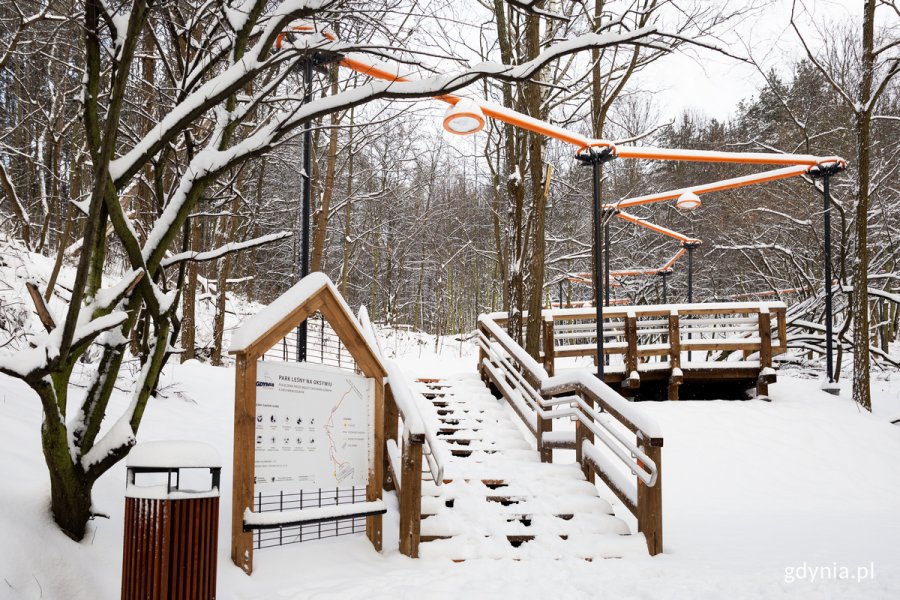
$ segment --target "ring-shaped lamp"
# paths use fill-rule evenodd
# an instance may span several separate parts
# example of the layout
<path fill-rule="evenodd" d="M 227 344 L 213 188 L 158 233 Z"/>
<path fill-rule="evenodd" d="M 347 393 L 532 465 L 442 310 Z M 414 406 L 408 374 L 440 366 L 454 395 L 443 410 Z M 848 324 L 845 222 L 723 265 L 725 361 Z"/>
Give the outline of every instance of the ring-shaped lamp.
<path fill-rule="evenodd" d="M 680 195 L 676 202 L 676 207 L 681 210 L 692 211 L 702 206 L 702 202 L 697 194 L 690 191 L 687 191 Z"/>
<path fill-rule="evenodd" d="M 449 108 L 443 120 L 443 126 L 446 131 L 455 135 L 469 135 L 479 132 L 485 125 L 485 117 L 480 107 L 473 100 L 466 98 L 462 98 Z"/>

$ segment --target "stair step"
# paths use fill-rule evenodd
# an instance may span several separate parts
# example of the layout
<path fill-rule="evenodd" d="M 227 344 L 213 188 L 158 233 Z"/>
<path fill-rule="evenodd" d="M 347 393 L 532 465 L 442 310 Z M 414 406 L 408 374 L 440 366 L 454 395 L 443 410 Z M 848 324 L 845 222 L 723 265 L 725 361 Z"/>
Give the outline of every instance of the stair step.
<path fill-rule="evenodd" d="M 420 558 L 444 558 L 456 561 L 475 559 L 528 559 L 533 558 L 542 560 L 567 559 L 573 558 L 587 560 L 633 557 L 646 557 L 646 546 L 643 535 L 589 534 L 573 534 L 564 539 L 558 536 L 548 535 L 536 535 L 527 540 L 525 535 L 516 546 L 505 536 L 461 536 L 443 537 L 420 544 Z"/>
<path fill-rule="evenodd" d="M 423 419 L 437 425 L 436 453 L 447 458 L 442 486 L 433 482 L 427 469 L 423 469 L 421 517 L 420 557 L 433 556 L 458 561 L 480 558 L 543 559 L 575 558 L 588 560 L 628 556 L 647 556 L 646 543 L 642 535 L 631 535 L 626 523 L 614 515 L 610 503 L 601 497 L 593 483 L 586 481 L 578 465 L 541 463 L 532 438 L 526 439 L 522 429 L 506 406 L 492 396 L 480 378 L 467 378 L 419 381 L 414 388 L 430 401 L 422 404 Z M 545 440 L 561 446 L 574 445 L 574 431 L 549 432 Z"/>
<path fill-rule="evenodd" d="M 630 532 L 625 523 L 613 515 L 577 513 L 566 518 L 545 514 L 506 514 L 490 523 L 484 522 L 484 535 L 518 536 L 554 535 L 563 537 L 581 534 L 609 534 L 624 535 Z M 471 531 L 470 525 L 459 521 L 458 516 L 449 511 L 438 515 L 432 515 L 421 521 L 421 535 L 450 537 L 465 534 Z"/>

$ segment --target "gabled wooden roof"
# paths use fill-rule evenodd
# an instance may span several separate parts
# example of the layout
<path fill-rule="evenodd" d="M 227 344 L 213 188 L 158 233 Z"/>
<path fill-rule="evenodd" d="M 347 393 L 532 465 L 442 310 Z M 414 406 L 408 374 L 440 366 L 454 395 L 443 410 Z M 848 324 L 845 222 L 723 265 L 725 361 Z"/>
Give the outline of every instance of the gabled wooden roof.
<path fill-rule="evenodd" d="M 358 322 L 330 279 L 324 273 L 316 272 L 307 276 L 258 313 L 243 323 L 233 334 L 229 353 L 246 356 L 248 360 L 256 360 L 299 325 L 316 312 L 320 312 L 332 327 L 363 373 L 368 377 L 385 378 L 386 371 L 376 353 L 367 343 Z"/>

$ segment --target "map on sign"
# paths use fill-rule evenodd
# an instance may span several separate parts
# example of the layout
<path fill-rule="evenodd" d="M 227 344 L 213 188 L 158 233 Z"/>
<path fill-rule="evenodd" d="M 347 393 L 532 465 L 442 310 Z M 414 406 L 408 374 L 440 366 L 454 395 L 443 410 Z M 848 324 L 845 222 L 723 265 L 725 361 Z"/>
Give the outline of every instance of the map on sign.
<path fill-rule="evenodd" d="M 257 364 L 256 402 L 255 493 L 266 495 L 281 492 L 290 493 L 315 490 L 366 486 L 369 473 L 373 426 L 374 382 L 344 370 L 318 365 L 262 361 Z"/>

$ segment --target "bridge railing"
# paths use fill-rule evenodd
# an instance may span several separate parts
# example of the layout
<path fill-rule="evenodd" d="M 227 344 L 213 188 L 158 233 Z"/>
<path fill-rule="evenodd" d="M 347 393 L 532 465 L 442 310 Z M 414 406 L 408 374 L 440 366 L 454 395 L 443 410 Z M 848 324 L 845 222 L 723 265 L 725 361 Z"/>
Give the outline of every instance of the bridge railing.
<path fill-rule="evenodd" d="M 436 433 L 427 426 L 419 411 L 414 391 L 410 387 L 396 362 L 384 355 L 365 308 L 361 307 L 358 316 L 364 335 L 371 346 L 376 349 L 388 375 L 385 388 L 384 417 L 385 450 L 384 489 L 397 491 L 400 508 L 400 534 L 399 549 L 401 553 L 414 558 L 418 557 L 420 537 L 422 493 L 422 466 L 424 458 L 434 483 L 439 486 L 443 483 L 445 466 L 449 459 L 441 453 L 443 446 L 438 443 Z M 400 435 L 400 424 L 402 424 L 402 439 Z"/>
<path fill-rule="evenodd" d="M 724 367 L 745 364 L 752 358 L 758 362 L 757 394 L 768 394 L 767 386 L 775 380 L 771 358 L 787 350 L 786 307 L 783 302 L 733 302 L 673 305 L 625 306 L 603 308 L 602 330 L 605 358 L 609 363 L 606 380 L 620 382 L 623 390 L 640 387 L 641 374 L 652 370 L 668 372 L 670 399 L 678 399 L 678 388 L 683 380 L 683 367 L 706 368 Z M 595 310 L 591 308 L 546 310 L 542 312 L 542 366 L 551 376 L 559 369 L 558 360 L 575 357 L 590 357 L 596 362 L 597 325 Z M 488 316 L 502 326 L 506 321 L 504 312 Z M 731 363 L 733 353 L 740 353 L 739 360 Z"/>
<path fill-rule="evenodd" d="M 535 436 L 542 462 L 551 462 L 553 448 L 575 448 L 577 459 L 589 482 L 595 473 L 603 480 L 637 519 L 639 531 L 644 532 L 651 556 L 662 552 L 661 469 L 663 438 L 659 428 L 654 421 L 586 369 L 574 370 L 562 376 L 551 377 L 543 366 L 526 353 L 490 316 L 483 315 L 479 320 L 479 371 L 500 393 Z M 575 420 L 575 432 L 553 431 L 554 420 Z"/>

